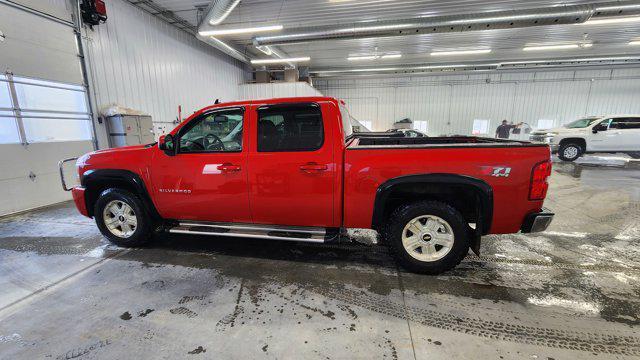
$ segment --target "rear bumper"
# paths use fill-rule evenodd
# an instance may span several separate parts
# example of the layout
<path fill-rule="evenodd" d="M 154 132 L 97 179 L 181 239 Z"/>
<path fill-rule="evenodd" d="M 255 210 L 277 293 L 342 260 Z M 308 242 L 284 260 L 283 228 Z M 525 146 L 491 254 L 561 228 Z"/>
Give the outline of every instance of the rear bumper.
<path fill-rule="evenodd" d="M 89 217 L 86 205 L 85 196 L 85 188 L 83 187 L 75 187 L 71 189 L 73 199 L 76 206 L 79 212 L 83 215 Z"/>
<path fill-rule="evenodd" d="M 522 233 L 526 233 L 541 232 L 547 229 L 551 222 L 555 214 L 551 212 L 548 209 L 544 208 L 539 212 L 531 213 L 526 216 L 521 228 Z"/>

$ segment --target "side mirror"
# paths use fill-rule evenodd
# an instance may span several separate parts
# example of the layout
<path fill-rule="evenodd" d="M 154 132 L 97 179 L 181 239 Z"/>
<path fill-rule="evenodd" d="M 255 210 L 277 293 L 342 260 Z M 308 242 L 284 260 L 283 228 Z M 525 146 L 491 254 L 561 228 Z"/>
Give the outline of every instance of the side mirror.
<path fill-rule="evenodd" d="M 166 134 L 168 135 L 163 135 L 159 137 L 158 145 L 159 149 L 164 151 L 167 155 L 173 155 L 174 153 L 175 146 L 174 145 L 174 139 L 172 135 L 170 134 Z"/>
<path fill-rule="evenodd" d="M 606 131 L 607 129 L 607 125 L 603 124 L 596 124 L 592 129 L 592 133 L 596 134 L 597 132 L 602 131 Z"/>

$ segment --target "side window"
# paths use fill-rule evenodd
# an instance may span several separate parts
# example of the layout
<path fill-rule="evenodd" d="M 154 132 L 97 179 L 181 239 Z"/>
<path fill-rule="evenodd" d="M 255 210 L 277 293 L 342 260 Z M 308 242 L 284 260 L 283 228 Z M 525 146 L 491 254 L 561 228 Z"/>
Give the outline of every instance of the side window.
<path fill-rule="evenodd" d="M 258 109 L 258 144 L 257 148 L 259 152 L 305 151 L 313 151 L 321 148 L 324 141 L 324 135 L 322 117 L 320 107 L 316 104 L 292 104 L 290 105 L 277 105 L 264 107 Z"/>
<path fill-rule="evenodd" d="M 622 130 L 627 129 L 640 129 L 640 118 L 615 118 L 611 123 L 610 128 L 613 129 L 618 129 Z"/>
<path fill-rule="evenodd" d="M 239 109 L 227 111 L 219 111 L 206 114 L 193 121 L 193 125 L 189 124 L 187 129 L 181 133 L 179 141 L 179 153 L 216 152 L 238 152 L 242 150 L 243 116 L 243 111 Z"/>

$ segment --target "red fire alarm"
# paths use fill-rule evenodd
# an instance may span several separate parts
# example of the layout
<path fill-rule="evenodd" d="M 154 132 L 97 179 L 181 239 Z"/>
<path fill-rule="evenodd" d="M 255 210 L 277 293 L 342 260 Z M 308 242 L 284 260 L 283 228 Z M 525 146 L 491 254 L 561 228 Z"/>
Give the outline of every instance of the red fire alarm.
<path fill-rule="evenodd" d="M 91 26 L 98 25 L 103 22 L 106 22 L 107 18 L 106 6 L 103 0 L 82 0 L 80 7 L 83 21 Z"/>

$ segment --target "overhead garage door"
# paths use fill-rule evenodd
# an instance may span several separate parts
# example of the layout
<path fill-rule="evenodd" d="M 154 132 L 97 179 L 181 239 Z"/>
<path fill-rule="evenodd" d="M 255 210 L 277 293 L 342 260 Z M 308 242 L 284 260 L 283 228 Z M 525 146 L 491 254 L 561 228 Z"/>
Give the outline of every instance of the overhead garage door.
<path fill-rule="evenodd" d="M 69 199 L 69 195 L 61 189 L 57 171 L 57 161 L 64 158 L 77 156 L 93 150 L 93 132 L 87 101 L 73 28 L 63 23 L 67 12 L 63 1 L 40 2 L 39 10 L 57 17 L 63 16 L 63 21 L 54 21 L 5 3 L 0 3 L 0 29 L 6 38 L 0 44 L 0 124 L 0 215 L 46 205 Z M 69 167 L 67 176 L 73 177 L 73 170 Z"/>

